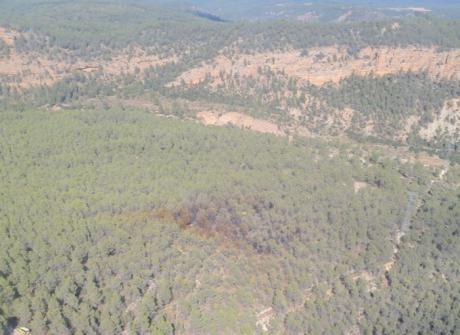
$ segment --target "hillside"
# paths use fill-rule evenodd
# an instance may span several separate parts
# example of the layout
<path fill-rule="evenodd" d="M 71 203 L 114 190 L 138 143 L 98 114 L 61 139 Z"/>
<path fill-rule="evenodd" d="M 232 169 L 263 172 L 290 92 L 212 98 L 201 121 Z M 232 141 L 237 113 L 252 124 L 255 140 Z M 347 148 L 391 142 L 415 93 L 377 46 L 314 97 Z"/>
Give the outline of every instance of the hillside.
<path fill-rule="evenodd" d="M 277 2 L 171 1 L 126 0 L 120 1 L 0 1 L 0 284 L 0 332 L 12 335 L 17 327 L 29 327 L 33 334 L 294 334 L 455 334 L 459 332 L 459 284 L 460 114 L 460 21 L 455 18 L 456 3 L 425 1 L 417 7 L 411 1 L 333 2 L 285 2 L 282 16 L 272 11 Z"/>
<path fill-rule="evenodd" d="M 305 21 L 334 21 L 338 22 L 372 20 L 387 18 L 400 18 L 419 15 L 433 15 L 445 17 L 459 17 L 460 7 L 457 1 L 446 0 L 436 1 L 431 0 L 405 1 L 398 0 L 394 1 L 381 0 L 367 1 L 357 0 L 345 1 L 315 0 L 307 2 L 296 0 L 290 0 L 281 2 L 274 0 L 236 1 L 228 2 L 224 0 L 190 0 L 185 2 L 191 7 L 219 15 L 224 18 L 234 20 L 248 19 L 252 20 L 275 19 L 285 19 Z"/>
<path fill-rule="evenodd" d="M 447 319 L 433 326 L 428 320 L 442 318 L 443 313 L 456 316 L 455 297 L 459 286 L 454 279 L 459 265 L 452 257 L 458 252 L 456 229 L 458 187 L 451 183 L 457 180 L 460 172 L 456 166 L 443 177 L 439 176 L 442 167 L 426 168 L 390 158 L 385 151 L 368 152 L 364 147 L 298 139 L 290 144 L 285 139 L 233 129 L 211 128 L 134 111 L 64 112 L 52 113 L 36 111 L 3 112 L 1 123 L 2 232 L 2 318 L 8 324 L 28 325 L 36 334 L 57 333 L 109 333 L 207 334 L 268 332 L 297 334 L 301 328 L 313 333 L 337 333 L 358 327 L 364 334 L 382 330 L 390 332 L 409 326 L 405 321 L 392 321 L 395 310 L 402 320 L 412 318 L 413 298 L 418 300 L 419 329 L 434 332 L 456 329 L 456 319 Z M 397 238 L 408 210 L 412 224 L 399 243 Z M 406 200 L 410 191 L 419 194 L 417 210 L 410 209 Z M 442 300 L 435 305 L 431 303 L 433 294 Z M 423 256 L 435 252 L 437 260 Z M 418 298 L 421 284 L 426 295 Z"/>
<path fill-rule="evenodd" d="M 0 19 L 0 47 L 4 56 L 0 60 L 0 93 L 4 104 L 21 104 L 59 108 L 59 105 L 93 107 L 95 98 L 99 107 L 112 106 L 143 107 L 162 114 L 175 114 L 215 124 L 203 118 L 203 113 L 231 114 L 223 124 L 231 123 L 245 127 L 260 123 L 274 124 L 272 132 L 285 135 L 344 136 L 361 139 L 372 138 L 383 143 L 391 143 L 429 151 L 445 157 L 448 145 L 458 140 L 459 121 L 455 113 L 443 108 L 459 97 L 460 55 L 460 40 L 458 22 L 427 18 L 342 24 L 310 24 L 291 22 L 270 22 L 248 23 L 217 22 L 197 17 L 191 13 L 146 4 L 124 5 L 99 3 L 97 12 L 82 4 L 63 2 L 56 6 L 37 2 L 32 13 L 26 6 L 2 5 L 13 14 Z M 75 13 L 79 13 L 78 34 L 67 25 Z M 353 96 L 357 90 L 374 88 L 362 96 Z M 117 23 L 122 16 L 125 24 L 121 32 Z M 404 92 L 404 96 L 394 95 L 395 91 Z M 248 116 L 256 119 L 246 122 Z"/>

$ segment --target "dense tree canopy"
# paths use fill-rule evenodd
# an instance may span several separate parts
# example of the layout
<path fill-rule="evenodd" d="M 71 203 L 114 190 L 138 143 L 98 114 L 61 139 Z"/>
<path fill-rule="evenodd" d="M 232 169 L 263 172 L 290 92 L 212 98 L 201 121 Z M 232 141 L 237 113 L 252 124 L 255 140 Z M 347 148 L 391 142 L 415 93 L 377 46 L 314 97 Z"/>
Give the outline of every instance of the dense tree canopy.
<path fill-rule="evenodd" d="M 314 48 L 331 47 L 340 57 L 318 53 L 313 60 L 325 66 L 354 63 L 364 48 L 423 50 L 447 56 L 434 66 L 444 67 L 460 47 L 460 22 L 421 15 L 405 19 L 342 23 L 286 21 L 229 22 L 201 13 L 145 1 L 13 1 L 0 2 L 0 147 L 0 332 L 10 334 L 20 325 L 36 334 L 459 334 L 460 174 L 459 134 L 460 82 L 454 73 L 394 71 L 384 74 L 362 71 L 316 85 L 274 66 L 276 57 L 263 58 L 263 64 L 248 72 L 250 56 L 277 53 L 304 60 Z M 234 128 L 199 125 L 199 112 L 209 113 L 216 121 L 229 114 L 273 127 L 278 136 Z M 438 123 L 440 127 L 424 138 L 419 129 Z M 204 68 L 200 74 L 187 83 L 181 74 Z M 212 76 L 220 56 L 228 70 Z"/>
<path fill-rule="evenodd" d="M 263 136 L 235 129 L 209 128 L 181 121 L 158 118 L 144 112 L 110 110 L 97 112 L 70 111 L 53 114 L 37 111 L 1 112 L 1 224 L 2 248 L 0 256 L 1 318 L 3 327 L 26 324 L 37 333 L 119 333 L 125 330 L 135 333 L 218 333 L 236 331 L 249 334 L 258 331 L 257 314 L 266 306 L 273 306 L 272 330 L 296 334 L 301 331 L 330 334 L 357 327 L 365 333 L 411 331 L 455 333 L 457 325 L 458 261 L 458 189 L 448 185 L 459 176 L 453 169 L 446 182 L 435 183 L 430 193 L 424 193 L 433 176 L 430 171 L 389 160 L 377 153 L 362 161 L 360 146 L 339 146 L 318 141 L 298 139 L 291 143 L 273 136 Z M 410 189 L 421 194 L 423 202 L 413 219 L 410 231 L 403 239 L 400 252 L 394 257 L 395 236 L 406 211 L 407 193 Z M 394 268 L 386 272 L 384 264 L 396 257 Z M 358 191 L 353 188 L 358 181 L 368 186 Z M 411 299 L 416 299 L 419 307 L 413 311 Z"/>

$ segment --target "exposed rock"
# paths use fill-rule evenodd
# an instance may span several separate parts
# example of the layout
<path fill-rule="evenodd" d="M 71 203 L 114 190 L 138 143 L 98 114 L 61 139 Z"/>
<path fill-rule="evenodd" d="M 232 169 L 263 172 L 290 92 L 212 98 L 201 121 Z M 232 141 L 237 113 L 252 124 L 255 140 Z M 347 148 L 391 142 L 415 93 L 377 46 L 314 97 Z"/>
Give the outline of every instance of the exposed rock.
<path fill-rule="evenodd" d="M 346 50 L 336 47 L 310 48 L 306 57 L 300 50 L 296 50 L 248 54 L 240 54 L 231 58 L 223 54 L 218 55 L 211 63 L 204 63 L 197 67 L 185 72 L 168 86 L 177 86 L 184 82 L 188 85 L 194 85 L 202 82 L 207 78 L 211 78 L 212 86 L 221 83 L 221 74 L 237 73 L 241 77 L 257 76 L 260 68 L 268 67 L 275 72 L 282 72 L 288 76 L 319 86 L 331 82 L 336 83 L 352 74 L 381 76 L 401 72 L 419 72 L 426 71 L 434 78 L 447 78 L 460 79 L 460 50 L 440 51 L 432 47 L 417 47 L 395 48 L 385 47 L 373 48 L 369 47 L 362 49 L 355 57 L 349 56 Z"/>
<path fill-rule="evenodd" d="M 205 125 L 215 125 L 219 126 L 230 125 L 234 125 L 241 128 L 246 128 L 257 132 L 266 133 L 270 133 L 279 136 L 284 136 L 285 134 L 276 124 L 269 121 L 257 119 L 247 115 L 241 113 L 235 112 L 230 112 L 220 115 L 216 113 L 207 111 L 204 111 L 197 114 L 197 118 Z"/>
<path fill-rule="evenodd" d="M 455 134 L 460 135 L 460 98 L 456 98 L 448 101 L 444 105 L 444 106 L 435 117 L 433 121 L 420 130 L 419 135 L 423 138 L 428 140 L 432 140 L 437 134 L 442 135 L 454 136 Z"/>

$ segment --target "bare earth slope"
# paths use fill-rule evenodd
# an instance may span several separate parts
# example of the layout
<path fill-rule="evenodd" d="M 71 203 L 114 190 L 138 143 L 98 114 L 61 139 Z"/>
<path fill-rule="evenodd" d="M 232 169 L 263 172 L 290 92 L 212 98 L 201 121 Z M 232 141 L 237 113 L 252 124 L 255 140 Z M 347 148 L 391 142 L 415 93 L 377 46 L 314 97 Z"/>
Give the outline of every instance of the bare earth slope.
<path fill-rule="evenodd" d="M 100 57 L 88 60 L 85 60 L 74 55 L 64 49 L 54 48 L 51 53 L 47 54 L 43 52 L 23 52 L 16 49 L 15 44 L 15 40 L 21 36 L 21 33 L 0 27 L 0 37 L 10 48 L 10 54 L 6 57 L 0 57 L 0 76 L 9 78 L 9 82 L 14 86 L 21 88 L 27 88 L 38 85 L 48 85 L 52 84 L 58 80 L 77 72 L 92 73 L 90 72 L 100 71 L 106 76 L 114 76 L 124 74 L 131 74 L 142 71 L 153 66 L 162 65 L 176 61 L 176 58 L 162 58 L 139 47 L 126 48 L 109 58 L 104 58 Z"/>
<path fill-rule="evenodd" d="M 331 108 L 323 101 L 307 94 L 301 97 L 300 93 L 287 89 L 290 80 L 294 79 L 298 84 L 322 86 L 328 83 L 338 83 L 351 75 L 372 76 L 376 77 L 404 72 L 425 73 L 434 80 L 443 79 L 460 80 L 460 49 L 440 50 L 435 47 L 367 47 L 352 55 L 346 49 L 336 46 L 312 48 L 306 51 L 292 49 L 269 52 L 244 53 L 233 47 L 222 50 L 216 57 L 192 66 L 166 85 L 168 87 L 191 87 L 205 83 L 210 90 L 226 87 L 229 95 L 253 96 L 256 92 L 247 83 L 256 82 L 258 91 L 265 91 L 261 101 L 267 105 L 278 98 L 280 110 L 285 113 L 284 117 L 291 120 L 289 124 L 281 124 L 273 115 L 265 116 L 265 120 L 246 115 L 249 111 L 235 111 L 230 108 L 211 112 L 205 108 L 198 110 L 194 113 L 201 122 L 218 126 L 229 125 L 284 136 L 286 132 L 299 134 L 342 135 L 351 129 L 366 136 L 375 136 L 375 120 L 369 120 L 359 129 L 354 128 L 356 112 L 348 106 L 342 109 Z M 173 63 L 181 63 L 181 59 L 175 56 L 164 58 L 138 45 L 110 52 L 105 56 L 83 58 L 69 50 L 57 47 L 36 49 L 30 53 L 17 46 L 21 37 L 32 37 L 24 33 L 0 27 L 0 40 L 9 51 L 0 56 L 0 75 L 3 85 L 23 90 L 36 86 L 51 85 L 76 73 L 85 74 L 98 73 L 98 78 L 107 81 L 125 74 L 134 74 L 137 80 L 144 81 L 144 70 Z M 424 123 L 417 131 L 417 135 L 428 141 L 433 141 L 440 136 L 458 137 L 460 131 L 458 97 L 445 102 L 444 107 L 436 112 L 429 123 Z M 421 121 L 419 115 L 412 115 L 401 122 L 402 127 L 392 139 L 404 144 Z M 274 92 L 269 84 L 271 79 L 265 73 L 273 73 L 280 84 L 280 92 Z M 323 105 L 328 112 L 311 115 L 310 108 Z M 301 102 L 295 106 L 289 105 L 287 100 L 295 97 Z"/>
<path fill-rule="evenodd" d="M 455 50 L 438 52 L 435 48 L 420 48 L 416 47 L 400 48 L 390 48 L 386 47 L 362 49 L 356 56 L 349 56 L 345 50 L 335 47 L 311 48 L 306 56 L 299 50 L 282 51 L 271 53 L 241 54 L 230 58 L 222 53 L 211 62 L 185 72 L 170 85 L 174 86 L 184 82 L 189 85 L 197 84 L 205 80 L 207 76 L 212 78 L 215 83 L 219 83 L 219 77 L 223 74 L 237 73 L 242 77 L 256 76 L 259 68 L 268 67 L 275 72 L 282 72 L 288 76 L 316 85 L 322 85 L 329 82 L 337 82 L 353 74 L 366 75 L 373 74 L 379 76 L 401 72 L 417 72 L 426 71 L 434 78 L 460 79 L 460 50 Z"/>

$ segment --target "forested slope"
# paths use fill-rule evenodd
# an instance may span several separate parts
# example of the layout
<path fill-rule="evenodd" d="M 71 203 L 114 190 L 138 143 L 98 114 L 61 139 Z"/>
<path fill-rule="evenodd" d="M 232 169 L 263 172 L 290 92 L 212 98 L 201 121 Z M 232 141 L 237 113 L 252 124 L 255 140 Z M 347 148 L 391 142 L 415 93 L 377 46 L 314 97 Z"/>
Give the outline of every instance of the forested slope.
<path fill-rule="evenodd" d="M 32 6 L 20 1 L 1 3 L 0 24 L 0 102 L 5 106 L 32 106 L 52 108 L 70 107 L 141 107 L 157 112 L 200 119 L 197 115 L 203 111 L 221 114 L 236 112 L 274 123 L 283 134 L 310 134 L 324 136 L 343 136 L 408 146 L 415 150 L 428 150 L 445 157 L 448 144 L 458 142 L 460 126 L 456 101 L 459 97 L 458 83 L 460 79 L 459 20 L 444 20 L 428 16 L 355 23 L 309 23 L 294 21 L 218 22 L 199 17 L 188 11 L 144 3 L 96 3 L 61 1 L 53 4 L 37 1 Z M 230 123 L 240 123 L 230 116 Z"/>
<path fill-rule="evenodd" d="M 445 181 L 418 165 L 397 163 L 376 152 L 368 156 L 363 148 L 299 139 L 289 144 L 285 139 L 233 129 L 209 128 L 191 123 L 154 117 L 148 113 L 135 111 L 63 112 L 53 114 L 36 111 L 1 113 L 1 237 L 1 326 L 28 325 L 37 333 L 129 333 L 188 334 L 255 333 L 267 328 L 268 333 L 340 333 L 358 326 L 364 334 L 420 331 L 454 333 L 458 330 L 457 276 L 458 228 L 458 169 L 450 169 Z M 394 254 L 397 233 L 407 210 L 408 191 L 417 192 L 423 202 L 414 214 L 409 232 L 403 237 L 398 254 Z M 263 328 L 258 320 L 258 313 L 268 308 L 268 320 Z M 417 299 L 417 311 L 410 311 L 411 299 Z M 438 297 L 435 303 L 430 296 L 417 296 L 429 293 Z M 437 183 L 426 193 L 432 179 Z M 394 257 L 394 266 L 386 266 Z"/>
<path fill-rule="evenodd" d="M 17 325 L 31 328 L 33 334 L 455 334 L 459 333 L 460 174 L 460 22 L 427 15 L 355 22 L 306 22 L 290 20 L 228 22 L 160 1 L 16 1 L 0 2 L 0 291 L 0 332 L 10 334 Z"/>

